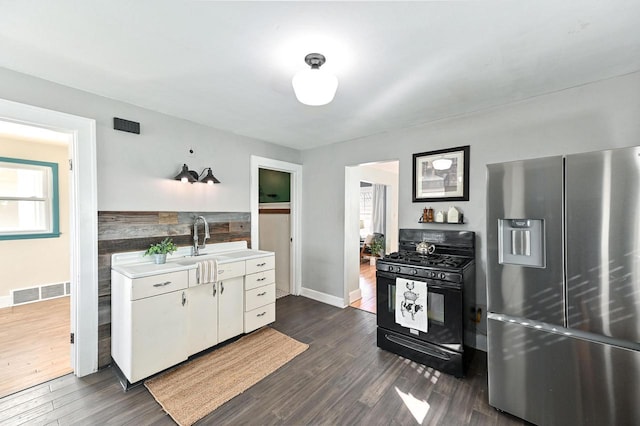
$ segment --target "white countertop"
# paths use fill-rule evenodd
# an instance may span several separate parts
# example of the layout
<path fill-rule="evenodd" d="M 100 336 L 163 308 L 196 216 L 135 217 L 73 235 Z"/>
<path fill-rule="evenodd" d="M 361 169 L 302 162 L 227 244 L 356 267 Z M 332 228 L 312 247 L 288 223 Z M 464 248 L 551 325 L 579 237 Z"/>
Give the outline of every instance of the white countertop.
<path fill-rule="evenodd" d="M 214 259 L 220 264 L 235 262 L 274 255 L 273 252 L 258 250 L 248 249 L 245 241 L 240 242 L 209 244 L 206 248 L 202 249 L 199 256 L 190 256 L 190 247 L 182 247 L 172 254 L 167 256 L 167 262 L 163 264 L 154 264 L 152 256 L 144 256 L 144 251 L 119 253 L 112 254 L 112 269 L 132 279 L 167 273 L 195 269 L 199 261 Z"/>

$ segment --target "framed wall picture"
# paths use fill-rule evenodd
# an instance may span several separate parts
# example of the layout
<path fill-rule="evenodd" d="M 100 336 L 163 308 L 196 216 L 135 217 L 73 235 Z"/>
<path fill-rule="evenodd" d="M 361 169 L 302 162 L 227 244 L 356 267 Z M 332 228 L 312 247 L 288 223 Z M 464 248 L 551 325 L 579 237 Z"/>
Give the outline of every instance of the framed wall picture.
<path fill-rule="evenodd" d="M 442 201 L 469 201 L 469 159 L 470 145 L 447 149 L 413 154 L 413 202 Z"/>

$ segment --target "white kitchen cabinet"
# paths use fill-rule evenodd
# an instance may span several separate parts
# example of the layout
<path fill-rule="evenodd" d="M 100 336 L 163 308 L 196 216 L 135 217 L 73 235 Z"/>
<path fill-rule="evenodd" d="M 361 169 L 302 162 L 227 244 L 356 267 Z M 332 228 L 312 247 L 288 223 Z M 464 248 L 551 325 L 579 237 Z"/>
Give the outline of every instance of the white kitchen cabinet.
<path fill-rule="evenodd" d="M 218 281 L 236 277 L 245 276 L 245 261 L 240 261 L 238 262 L 234 262 L 221 264 L 218 266 L 217 277 Z"/>
<path fill-rule="evenodd" d="M 218 282 L 219 295 L 218 316 L 218 327 L 219 341 L 222 342 L 243 333 L 244 327 L 244 289 L 243 285 L 244 281 L 243 277 L 234 277 L 236 278 L 226 279 Z"/>
<path fill-rule="evenodd" d="M 275 275 L 275 256 L 270 256 L 247 260 L 246 265 L 245 287 L 244 302 L 244 332 L 248 333 L 275 321 L 275 296 L 276 292 Z"/>
<path fill-rule="evenodd" d="M 245 290 L 249 290 L 269 284 L 275 282 L 275 270 L 271 270 L 265 271 L 248 275 L 246 275 L 245 280 Z"/>
<path fill-rule="evenodd" d="M 185 271 L 180 273 L 167 274 L 136 279 L 130 279 L 116 272 L 112 272 L 112 357 L 128 380 L 133 383 L 187 359 L 186 347 L 186 294 L 189 274 Z"/>
<path fill-rule="evenodd" d="M 249 311 L 265 305 L 271 303 L 275 303 L 276 285 L 274 281 L 272 283 L 264 286 L 248 290 L 245 291 L 245 311 Z"/>
<path fill-rule="evenodd" d="M 188 314 L 187 323 L 187 340 L 188 356 L 192 355 L 214 346 L 219 342 L 218 329 L 218 311 L 219 293 L 217 283 L 210 283 L 189 288 L 187 291 L 187 310 Z"/>
<path fill-rule="evenodd" d="M 273 270 L 275 267 L 275 255 L 270 256 L 262 257 L 251 259 L 246 261 L 246 274 L 251 274 L 263 271 L 269 270 Z"/>
<path fill-rule="evenodd" d="M 275 321 L 275 260 L 273 255 L 254 256 L 255 251 L 247 250 L 249 259 L 243 259 L 244 253 L 240 250 L 234 253 L 234 261 L 219 263 L 217 272 L 218 282 L 198 285 L 196 263 L 187 264 L 179 262 L 157 265 L 141 261 L 131 261 L 144 252 L 135 255 L 130 253 L 112 255 L 112 346 L 111 351 L 113 359 L 128 381 L 134 383 L 182 362 L 191 356 L 241 334 L 249 332 Z"/>
<path fill-rule="evenodd" d="M 271 303 L 266 305 L 247 312 L 245 312 L 245 333 L 248 333 L 259 328 L 271 323 L 275 321 L 275 303 Z"/>

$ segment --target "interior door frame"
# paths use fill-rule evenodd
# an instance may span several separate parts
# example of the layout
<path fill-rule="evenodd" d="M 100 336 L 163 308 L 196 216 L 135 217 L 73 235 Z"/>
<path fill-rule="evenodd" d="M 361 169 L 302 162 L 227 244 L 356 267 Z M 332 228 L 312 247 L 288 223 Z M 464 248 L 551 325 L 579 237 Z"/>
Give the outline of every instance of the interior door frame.
<path fill-rule="evenodd" d="M 359 217 L 360 181 L 383 184 L 387 187 L 386 208 L 385 239 L 386 243 L 385 252 L 397 251 L 397 238 L 399 226 L 398 219 L 399 202 L 398 198 L 399 178 L 399 159 L 389 159 L 349 166 L 345 166 L 344 233 L 343 249 L 345 261 L 343 267 L 343 303 L 346 307 L 360 296 L 359 285 L 360 263 L 359 258 L 360 254 L 359 239 Z M 371 179 L 370 175 L 363 176 L 363 167 L 376 163 L 387 163 L 396 162 L 398 166 L 398 173 L 393 182 L 384 182 L 384 179 Z"/>
<path fill-rule="evenodd" d="M 290 221 L 291 231 L 290 272 L 290 292 L 294 295 L 299 295 L 301 291 L 301 246 L 300 242 L 301 228 L 301 209 L 302 169 L 302 165 L 253 155 L 251 157 L 251 189 L 250 193 L 251 201 L 251 247 L 258 250 L 259 244 L 259 168 L 291 173 L 291 199 L 290 203 L 291 211 Z"/>
<path fill-rule="evenodd" d="M 46 128 L 71 135 L 69 153 L 73 168 L 70 174 L 70 208 L 71 274 L 70 278 L 71 292 L 71 331 L 74 335 L 74 343 L 71 347 L 71 363 L 75 374 L 80 377 L 96 372 L 98 368 L 98 266 L 97 237 L 97 182 L 96 159 L 96 124 L 95 120 L 16 102 L 0 99 L 0 120 L 18 123 L 37 127 Z"/>

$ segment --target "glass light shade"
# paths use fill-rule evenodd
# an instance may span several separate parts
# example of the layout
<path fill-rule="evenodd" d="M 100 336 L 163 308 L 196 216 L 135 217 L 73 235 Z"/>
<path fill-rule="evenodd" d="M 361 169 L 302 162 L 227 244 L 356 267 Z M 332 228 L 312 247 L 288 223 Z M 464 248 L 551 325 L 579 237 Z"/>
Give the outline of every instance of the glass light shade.
<path fill-rule="evenodd" d="M 453 160 L 445 158 L 441 158 L 433 161 L 433 165 L 434 169 L 439 170 L 446 170 L 450 168 L 452 164 Z"/>
<path fill-rule="evenodd" d="M 299 72 L 292 78 L 292 85 L 297 99 L 301 103 L 312 106 L 320 106 L 330 103 L 333 99 L 337 90 L 338 85 L 338 81 L 336 76 L 326 71 L 319 68 L 310 68 Z"/>

